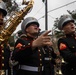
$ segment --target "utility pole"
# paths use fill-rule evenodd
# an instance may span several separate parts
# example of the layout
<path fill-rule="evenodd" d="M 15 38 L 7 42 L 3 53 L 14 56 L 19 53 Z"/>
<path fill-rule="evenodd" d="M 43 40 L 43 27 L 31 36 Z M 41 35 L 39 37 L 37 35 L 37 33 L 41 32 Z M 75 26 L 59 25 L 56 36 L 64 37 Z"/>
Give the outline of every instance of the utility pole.
<path fill-rule="evenodd" d="M 45 30 L 48 30 L 48 15 L 47 10 L 48 12 L 48 5 L 47 7 L 48 3 L 47 5 L 47 0 L 42 0 L 45 4 Z"/>
<path fill-rule="evenodd" d="M 48 12 L 47 7 L 47 0 L 45 0 L 45 30 L 48 30 L 48 17 L 47 10 Z"/>

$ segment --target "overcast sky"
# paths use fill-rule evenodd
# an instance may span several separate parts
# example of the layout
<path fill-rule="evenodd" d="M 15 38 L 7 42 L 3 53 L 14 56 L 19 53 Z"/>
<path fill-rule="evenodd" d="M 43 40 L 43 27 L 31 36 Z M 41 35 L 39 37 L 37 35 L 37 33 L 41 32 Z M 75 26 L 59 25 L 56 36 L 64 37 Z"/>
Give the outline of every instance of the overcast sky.
<path fill-rule="evenodd" d="M 48 6 L 48 12 L 49 10 L 48 15 L 48 30 L 51 30 L 53 26 L 55 19 L 60 17 L 60 16 L 64 14 L 68 14 L 67 10 L 68 10 L 72 11 L 76 9 L 76 2 L 73 1 L 76 1 L 74 0 L 47 0 L 48 4 L 47 2 Z M 33 17 L 37 18 L 40 24 L 40 27 L 42 31 L 45 30 L 45 17 L 43 18 L 41 17 L 45 15 L 45 3 L 42 2 L 42 0 L 34 0 L 34 5 L 32 11 L 25 16 L 25 18 L 28 17 Z M 74 3 L 68 5 L 58 9 L 57 10 L 53 10 L 54 9 L 55 9 L 62 6 L 67 4 L 72 2 L 73 2 L 74 2 Z M 21 23 L 17 28 L 15 32 L 16 32 L 21 29 Z M 20 4 L 22 3 L 22 0 L 16 0 L 17 3 Z M 53 11 L 51 11 L 52 9 Z M 27 1 L 28 0 L 26 0 L 26 1 Z"/>

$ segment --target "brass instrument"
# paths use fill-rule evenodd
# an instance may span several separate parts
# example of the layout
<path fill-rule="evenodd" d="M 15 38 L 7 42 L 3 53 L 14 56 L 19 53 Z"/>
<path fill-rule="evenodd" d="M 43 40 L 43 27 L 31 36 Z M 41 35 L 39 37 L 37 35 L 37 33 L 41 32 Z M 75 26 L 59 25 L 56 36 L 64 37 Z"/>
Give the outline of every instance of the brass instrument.
<path fill-rule="evenodd" d="M 16 27 L 20 24 L 18 23 L 22 23 L 21 22 L 25 16 L 26 14 L 27 16 L 27 14 L 31 9 L 33 7 L 34 1 L 32 0 L 30 0 L 27 5 L 27 6 L 22 9 L 22 10 L 17 12 L 5 22 L 6 27 L 3 28 L 0 33 L 0 41 L 2 46 L 4 45 L 4 42 L 6 42 L 14 31 L 16 30 Z M 0 75 L 5 75 L 5 71 L 4 70 L 0 70 Z M 1 60 L 0 62 L 2 62 Z M 3 48 L 4 47 L 2 47 L 2 48 Z"/>
<path fill-rule="evenodd" d="M 33 6 L 34 1 L 32 0 L 30 0 L 25 8 L 22 8 L 24 9 L 20 11 L 15 13 L 12 17 L 11 16 L 9 20 L 8 18 L 8 21 L 4 24 L 9 24 L 9 26 L 8 27 L 3 29 L 1 32 L 0 37 L 0 41 L 4 41 L 7 40 L 16 29 L 16 28 L 19 24 L 21 21 L 21 19 L 22 21 L 25 16 L 25 14 L 26 16 L 28 12 Z"/>

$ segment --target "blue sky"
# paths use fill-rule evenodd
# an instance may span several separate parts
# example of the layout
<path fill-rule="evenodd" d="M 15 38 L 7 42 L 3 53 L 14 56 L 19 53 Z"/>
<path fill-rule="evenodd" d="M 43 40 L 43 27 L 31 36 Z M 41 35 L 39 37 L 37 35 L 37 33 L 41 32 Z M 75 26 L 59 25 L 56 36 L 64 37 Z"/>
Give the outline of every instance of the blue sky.
<path fill-rule="evenodd" d="M 51 30 L 54 24 L 55 19 L 60 17 L 60 16 L 64 14 L 68 14 L 67 10 L 68 10 L 72 11 L 76 9 L 76 2 L 72 3 L 73 4 L 68 5 L 56 10 L 52 11 L 50 11 L 59 7 L 74 1 L 76 0 L 47 0 L 48 4 L 47 2 L 48 6 L 48 12 L 49 10 L 48 16 L 48 30 Z M 42 0 L 34 0 L 34 3 L 32 11 L 25 16 L 25 19 L 27 17 L 31 17 L 29 16 L 37 18 L 40 24 L 40 26 L 41 30 L 45 30 L 45 17 L 42 18 L 43 15 L 44 17 L 45 13 L 45 3 L 42 2 Z M 21 29 L 21 25 L 20 23 L 15 32 L 15 33 L 19 30 Z M 16 2 L 20 5 L 22 2 L 22 0 L 16 0 Z M 25 0 L 27 1 L 29 0 Z"/>

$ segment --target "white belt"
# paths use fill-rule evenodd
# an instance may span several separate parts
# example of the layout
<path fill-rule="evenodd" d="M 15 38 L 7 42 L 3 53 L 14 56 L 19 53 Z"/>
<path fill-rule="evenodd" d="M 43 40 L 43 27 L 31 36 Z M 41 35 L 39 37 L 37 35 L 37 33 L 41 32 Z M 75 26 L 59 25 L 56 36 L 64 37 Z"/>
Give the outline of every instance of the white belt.
<path fill-rule="evenodd" d="M 20 69 L 24 70 L 33 71 L 38 71 L 39 67 L 35 67 L 24 65 L 20 65 Z M 41 70 L 43 71 L 44 67 L 43 65 Z"/>

